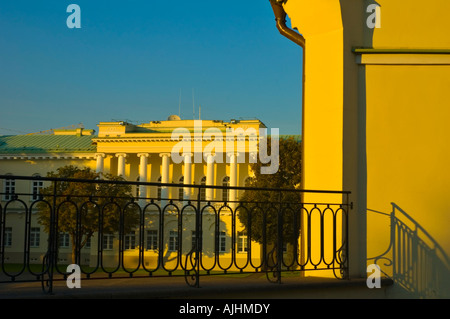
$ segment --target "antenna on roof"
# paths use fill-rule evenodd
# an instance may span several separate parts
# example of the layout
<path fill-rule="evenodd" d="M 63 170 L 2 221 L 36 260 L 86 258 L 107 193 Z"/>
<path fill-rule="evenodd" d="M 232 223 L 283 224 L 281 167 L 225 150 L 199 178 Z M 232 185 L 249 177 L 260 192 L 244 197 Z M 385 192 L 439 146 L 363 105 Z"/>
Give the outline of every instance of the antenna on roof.
<path fill-rule="evenodd" d="M 199 120 L 201 120 L 201 105 L 199 105 Z"/>

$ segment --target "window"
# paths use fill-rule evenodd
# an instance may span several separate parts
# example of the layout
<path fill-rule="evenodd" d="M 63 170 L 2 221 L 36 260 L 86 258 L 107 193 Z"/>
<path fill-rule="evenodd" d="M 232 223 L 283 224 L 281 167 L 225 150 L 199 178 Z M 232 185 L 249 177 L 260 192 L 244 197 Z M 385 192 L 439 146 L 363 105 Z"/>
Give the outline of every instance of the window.
<path fill-rule="evenodd" d="M 178 232 L 176 231 L 170 231 L 169 236 L 169 246 L 168 250 L 171 251 L 177 251 L 179 247 L 178 236 Z"/>
<path fill-rule="evenodd" d="M 221 231 L 220 233 L 219 231 L 219 252 L 226 252 L 226 233 L 225 231 Z"/>
<path fill-rule="evenodd" d="M 39 247 L 40 243 L 40 228 L 38 227 L 32 227 L 30 230 L 30 247 Z"/>
<path fill-rule="evenodd" d="M 229 192 L 228 188 L 223 188 L 222 191 L 222 199 L 225 203 L 226 202 L 229 200 Z M 222 184 L 223 187 L 228 187 L 230 182 L 230 178 L 227 176 L 223 179 Z"/>
<path fill-rule="evenodd" d="M 124 242 L 124 249 L 127 250 L 131 250 L 136 248 L 136 236 L 135 231 L 131 231 L 129 234 L 125 235 Z"/>
<path fill-rule="evenodd" d="M 196 231 L 194 230 L 193 229 L 191 237 L 192 249 L 196 249 L 197 238 L 196 237 Z M 200 234 L 200 246 L 202 242 L 201 243 L 202 234 Z M 198 248 L 201 250 L 201 247 Z"/>
<path fill-rule="evenodd" d="M 13 179 L 5 179 L 4 182 L 4 200 L 8 201 L 12 199 L 12 194 L 16 193 L 15 192 L 15 180 Z M 10 175 L 12 174 L 8 174 L 6 175 Z"/>
<path fill-rule="evenodd" d="M 248 251 L 248 242 L 247 233 L 245 232 L 238 232 L 237 241 L 237 252 L 240 253 L 244 253 Z"/>
<path fill-rule="evenodd" d="M 103 237 L 102 241 L 102 245 L 104 250 L 112 250 L 113 248 L 113 244 L 114 236 L 111 234 L 104 234 Z"/>
<path fill-rule="evenodd" d="M 59 237 L 59 247 L 64 248 L 68 248 L 69 246 L 69 239 L 70 237 L 68 233 L 66 232 L 60 232 Z"/>
<path fill-rule="evenodd" d="M 43 187 L 43 181 L 38 180 L 34 180 L 33 182 L 32 180 L 32 200 L 35 201 L 41 199 L 40 192 Z M 35 177 L 40 177 L 39 173 L 32 176 Z"/>
<path fill-rule="evenodd" d="M 5 227 L 4 238 L 4 246 L 7 247 L 11 247 L 12 245 L 12 227 Z"/>
<path fill-rule="evenodd" d="M 84 244 L 84 248 L 88 249 L 91 248 L 91 242 L 92 236 L 89 236 L 86 241 L 85 246 Z"/>
<path fill-rule="evenodd" d="M 205 201 L 206 197 L 206 188 L 200 188 L 200 199 L 201 201 Z M 206 185 L 206 176 L 204 176 L 201 180 L 200 184 L 202 185 Z"/>
<path fill-rule="evenodd" d="M 147 230 L 146 249 L 149 250 L 157 250 L 158 248 L 158 234 L 157 230 Z"/>

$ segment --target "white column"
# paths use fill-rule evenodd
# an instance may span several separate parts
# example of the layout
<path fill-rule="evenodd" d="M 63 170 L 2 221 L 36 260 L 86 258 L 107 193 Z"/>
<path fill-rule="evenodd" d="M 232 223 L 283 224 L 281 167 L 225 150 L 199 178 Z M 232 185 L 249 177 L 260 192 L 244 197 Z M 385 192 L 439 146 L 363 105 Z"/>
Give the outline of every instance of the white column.
<path fill-rule="evenodd" d="M 229 158 L 230 168 L 230 186 L 233 187 L 238 186 L 237 175 L 237 158 L 238 154 L 234 153 L 227 153 L 230 159 Z M 237 190 L 233 189 L 229 189 L 229 195 L 230 207 L 234 208 L 236 207 L 236 203 L 231 203 L 236 200 L 237 200 Z"/>
<path fill-rule="evenodd" d="M 207 156 L 207 170 L 206 181 L 206 185 L 210 186 L 214 185 L 214 165 L 215 155 L 209 154 Z M 207 188 L 206 191 L 205 196 L 206 194 L 206 200 L 213 200 L 214 194 L 214 189 L 212 188 Z"/>
<path fill-rule="evenodd" d="M 161 182 L 164 183 L 169 183 L 169 164 L 170 153 L 162 153 L 161 152 L 160 157 L 162 157 L 162 169 Z M 166 199 L 168 196 L 168 190 L 167 186 L 163 186 L 162 188 L 161 186 L 161 197 L 162 199 Z M 162 209 L 165 204 L 166 200 L 161 200 L 161 207 Z"/>
<path fill-rule="evenodd" d="M 128 155 L 124 153 L 115 154 L 117 155 L 115 156 L 118 157 L 118 166 L 117 175 L 120 176 L 125 177 L 125 159 L 127 156 Z"/>
<path fill-rule="evenodd" d="M 192 155 L 194 154 L 189 153 L 188 154 L 184 154 L 184 184 L 192 184 Z M 189 187 L 184 187 L 183 194 L 184 192 L 183 196 L 184 200 L 190 200 L 191 190 Z"/>
<path fill-rule="evenodd" d="M 147 169 L 149 153 L 140 153 L 136 155 L 140 158 L 139 171 L 139 181 L 142 182 L 147 182 Z M 147 197 L 147 192 L 146 194 L 147 187 L 143 185 L 139 185 L 139 191 L 140 197 Z M 141 199 L 139 204 L 145 204 L 145 199 Z"/>
<path fill-rule="evenodd" d="M 104 167 L 104 162 L 105 154 L 103 153 L 97 153 L 96 155 L 95 153 L 96 161 L 96 172 L 99 173 L 103 173 Z"/>

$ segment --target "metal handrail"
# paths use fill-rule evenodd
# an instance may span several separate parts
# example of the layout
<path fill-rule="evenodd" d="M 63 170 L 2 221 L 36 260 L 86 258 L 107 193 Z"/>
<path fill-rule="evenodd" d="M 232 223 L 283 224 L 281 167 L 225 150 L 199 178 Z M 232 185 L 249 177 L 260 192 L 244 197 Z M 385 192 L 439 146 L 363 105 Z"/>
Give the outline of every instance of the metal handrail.
<path fill-rule="evenodd" d="M 53 181 L 53 192 L 30 202 L 32 194 L 11 192 L 9 200 L 0 202 L 0 277 L 0 282 L 40 280 L 45 292 L 53 292 L 53 281 L 66 279 L 67 274 L 58 261 L 59 252 L 58 243 L 59 226 L 58 217 L 65 205 L 71 205 L 75 213 L 77 234 L 74 242 L 77 263 L 81 261 L 82 249 L 81 245 L 82 211 L 90 204 L 98 215 L 97 236 L 97 251 L 90 252 L 96 260 L 90 270 L 85 267 L 81 271 L 88 279 L 100 273 L 105 275 L 105 279 L 123 276 L 131 277 L 150 276 L 158 276 L 162 272 L 166 275 L 180 275 L 185 277 L 188 284 L 198 288 L 200 276 L 238 272 L 265 272 L 270 281 L 281 282 L 282 273 L 286 271 L 307 271 L 328 270 L 333 272 L 337 278 L 348 278 L 347 224 L 350 205 L 347 198 L 351 192 L 247 187 L 235 187 L 128 181 L 94 180 L 0 175 L 0 179 L 31 181 Z M 168 198 L 99 196 L 91 194 L 66 195 L 57 193 L 57 183 L 73 183 L 130 185 L 137 186 L 200 189 L 204 188 L 233 189 L 256 192 L 265 191 L 280 194 L 276 201 L 225 201 L 216 199 L 208 200 L 202 199 L 198 190 L 195 198 L 181 200 Z M 44 203 L 50 212 L 49 240 L 44 255 L 41 271 L 35 271 L 30 260 L 30 232 L 33 215 L 38 203 Z M 9 269 L 7 257 L 10 253 L 5 241 L 5 227 L 12 217 L 8 213 L 22 211 L 25 217 L 23 245 L 20 271 L 13 273 Z M 102 219 L 109 206 L 115 206 L 115 213 L 121 218 L 118 232 L 119 248 L 117 252 L 117 267 L 109 269 L 105 265 L 107 254 L 102 241 L 105 234 Z M 124 217 L 131 208 L 140 215 L 136 227 L 136 250 L 137 266 L 130 266 L 125 263 L 126 255 L 124 225 Z M 285 201 L 282 196 L 291 192 L 342 195 L 342 202 L 305 203 L 300 200 Z M 190 228 L 194 245 L 186 249 L 186 242 L 176 239 L 177 245 L 173 244 L 175 258 L 171 264 L 168 260 L 166 247 L 169 237 L 165 233 L 168 227 L 166 221 L 174 223 L 177 236 L 182 239 Z M 148 225 L 147 219 L 152 218 L 156 226 L 158 247 L 151 267 L 146 265 L 145 235 Z M 252 247 L 252 241 L 256 238 L 251 226 L 259 222 L 263 233 L 259 243 L 264 253 L 260 256 Z M 226 252 L 220 246 L 220 223 L 228 224 L 225 240 Z M 294 240 L 287 243 L 291 248 L 291 252 L 284 252 L 285 229 L 292 233 Z M 208 236 L 203 233 L 209 229 L 204 224 L 205 217 L 211 219 L 213 229 Z M 275 236 L 270 240 L 268 231 L 269 227 L 276 227 Z M 246 237 L 239 237 L 239 224 L 247 231 Z M 325 239 L 331 237 L 331 248 L 325 246 Z M 239 216 L 247 211 L 247 219 L 243 222 Z M 318 251 L 314 247 L 314 240 L 320 241 Z M 108 199 L 102 203 L 98 202 L 99 198 Z M 213 248 L 205 250 L 204 243 Z M 332 227 L 326 228 L 325 223 L 331 223 Z M 269 221 L 269 215 L 278 216 Z M 27 279 L 27 274 L 35 277 Z M 237 251 L 240 246 L 242 253 Z"/>

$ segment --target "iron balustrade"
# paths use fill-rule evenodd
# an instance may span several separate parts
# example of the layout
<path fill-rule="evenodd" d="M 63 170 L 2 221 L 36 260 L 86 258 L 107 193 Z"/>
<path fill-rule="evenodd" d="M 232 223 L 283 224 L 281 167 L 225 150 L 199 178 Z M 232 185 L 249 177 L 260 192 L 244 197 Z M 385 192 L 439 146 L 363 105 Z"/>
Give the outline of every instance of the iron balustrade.
<path fill-rule="evenodd" d="M 201 276 L 210 275 L 253 273 L 265 273 L 268 280 L 280 283 L 283 273 L 295 273 L 304 274 L 311 271 L 331 271 L 337 279 L 348 279 L 348 236 L 349 192 L 198 185 L 147 182 L 70 179 L 2 175 L 0 179 L 3 185 L 14 180 L 14 187 L 2 188 L 0 207 L 0 282 L 41 281 L 44 292 L 53 292 L 53 281 L 66 279 L 69 274 L 66 268 L 68 264 L 78 264 L 85 279 L 90 279 L 134 277 L 184 276 L 188 285 L 198 288 Z M 172 195 L 166 198 L 142 196 L 142 191 L 132 196 L 117 196 L 85 194 L 68 195 L 58 193 L 58 186 L 62 183 L 76 183 L 92 187 L 125 185 L 140 189 L 167 188 Z M 220 196 L 205 200 L 204 195 L 207 188 L 228 192 L 232 188 L 241 195 L 245 192 L 264 192 L 268 200 L 252 201 L 228 201 Z M 38 181 L 53 192 L 37 195 L 35 190 L 31 192 L 19 192 L 29 184 Z M 62 222 L 73 224 L 75 229 L 71 244 L 67 242 L 67 234 L 61 234 Z M 47 214 L 47 232 L 41 237 L 41 225 L 38 220 L 44 210 Z M 86 226 L 87 214 L 94 216 L 95 230 L 86 235 Z M 307 202 L 309 195 L 334 198 L 329 202 Z M 180 189 L 190 189 L 190 198 L 175 198 Z M 116 230 L 108 229 L 112 210 L 115 215 Z M 61 217 L 71 206 L 71 219 Z M 131 216 L 137 217 L 131 222 L 127 220 Z M 71 245 L 72 250 L 68 252 L 66 247 Z M 131 224 L 132 231 L 127 231 Z"/>

